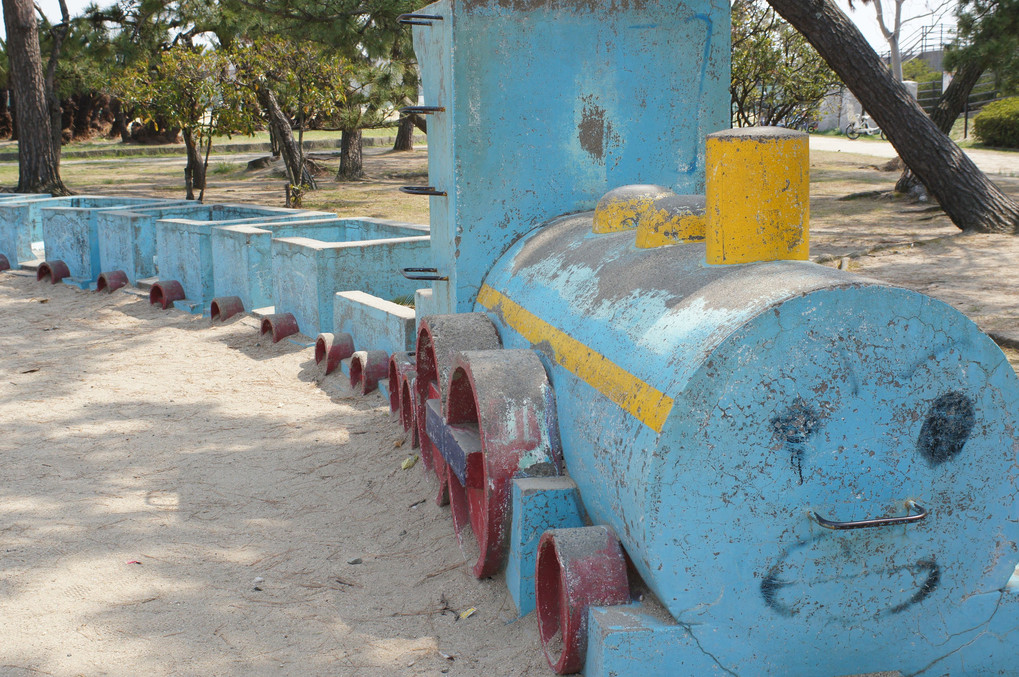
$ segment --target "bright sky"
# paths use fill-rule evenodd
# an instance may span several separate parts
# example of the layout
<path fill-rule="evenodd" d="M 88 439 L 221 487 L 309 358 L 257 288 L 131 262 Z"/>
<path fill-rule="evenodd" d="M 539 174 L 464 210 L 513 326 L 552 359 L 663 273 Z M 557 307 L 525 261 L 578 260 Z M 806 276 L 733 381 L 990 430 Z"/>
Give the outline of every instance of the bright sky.
<path fill-rule="evenodd" d="M 860 28 L 864 35 L 880 54 L 887 50 L 887 45 L 879 29 L 872 5 L 866 5 L 860 0 L 854 0 L 855 10 L 849 10 L 847 0 L 837 0 L 839 5 Z M 930 12 L 929 7 L 943 5 L 937 0 L 905 0 L 903 11 L 904 18 L 921 16 Z M 36 0 L 48 17 L 55 21 L 60 15 L 58 0 Z M 936 23 L 932 18 L 920 18 L 905 24 L 901 32 L 904 37 L 909 36 L 921 26 Z M 66 0 L 70 14 L 75 16 L 81 13 L 92 0 Z M 885 4 L 886 21 L 891 21 L 893 0 L 882 0 Z M 94 0 L 101 6 L 113 5 L 113 0 Z M 951 12 L 947 12 L 944 22 L 954 23 Z M 0 34 L 3 34 L 3 27 L 0 23 Z M 427 4 L 426 0 L 422 0 L 421 5 Z"/>
<path fill-rule="evenodd" d="M 922 27 L 940 24 L 955 25 L 953 10 L 957 3 L 953 0 L 905 0 L 902 13 L 903 23 L 900 33 L 900 45 L 905 46 L 901 41 L 907 40 Z M 838 5 L 856 24 L 875 50 L 881 55 L 888 50 L 888 44 L 881 33 L 873 5 L 864 3 L 860 0 L 854 0 L 854 9 L 849 9 L 848 0 L 837 0 Z M 891 29 L 894 16 L 894 0 L 880 0 L 883 4 L 886 25 Z M 932 17 L 931 11 L 939 7 Z"/>

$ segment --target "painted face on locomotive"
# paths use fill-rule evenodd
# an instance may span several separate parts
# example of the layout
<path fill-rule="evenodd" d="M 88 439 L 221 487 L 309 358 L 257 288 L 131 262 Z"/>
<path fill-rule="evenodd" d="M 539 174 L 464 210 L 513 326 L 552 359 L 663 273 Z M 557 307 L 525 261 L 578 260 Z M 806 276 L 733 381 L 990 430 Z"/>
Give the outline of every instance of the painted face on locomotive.
<path fill-rule="evenodd" d="M 683 525 L 671 541 L 659 539 L 664 567 L 676 575 L 674 598 L 663 600 L 680 620 L 694 623 L 725 618 L 744 628 L 736 633 L 759 639 L 761 618 L 782 631 L 782 644 L 769 655 L 802 654 L 805 664 L 858 665 L 861 657 L 899 655 L 909 664 L 922 665 L 981 631 L 995 614 L 1017 562 L 1016 447 L 1017 413 L 1015 374 L 998 348 L 967 319 L 939 302 L 906 290 L 861 286 L 820 291 L 792 299 L 746 324 L 711 354 L 673 412 L 683 419 L 661 445 L 675 451 L 651 507 L 660 523 Z M 904 623 L 928 639 L 897 647 Z M 730 642 L 718 650 L 736 664 L 747 647 Z M 691 576 L 690 561 L 710 562 L 696 577 Z M 832 639 L 827 643 L 812 641 L 819 631 Z"/>

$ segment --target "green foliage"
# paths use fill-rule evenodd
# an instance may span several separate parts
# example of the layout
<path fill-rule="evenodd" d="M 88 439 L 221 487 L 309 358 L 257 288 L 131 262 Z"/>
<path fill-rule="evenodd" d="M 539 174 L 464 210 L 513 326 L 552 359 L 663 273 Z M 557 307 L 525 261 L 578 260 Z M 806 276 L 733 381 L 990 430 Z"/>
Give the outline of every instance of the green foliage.
<path fill-rule="evenodd" d="M 734 124 L 738 126 L 764 125 L 803 126 L 816 116 L 823 98 L 841 83 L 837 77 L 803 37 L 777 15 L 774 10 L 761 0 L 735 0 L 731 6 L 732 26 L 732 67 L 730 93 Z"/>
<path fill-rule="evenodd" d="M 137 67 L 126 70 L 113 84 L 113 90 L 126 101 L 136 105 L 146 113 L 147 122 L 162 119 L 183 130 L 191 132 L 200 141 L 211 141 L 211 136 L 216 134 L 253 133 L 257 120 L 257 104 L 249 91 L 231 76 L 232 66 L 225 54 L 209 49 L 194 49 L 179 45 L 162 53 L 152 67 Z"/>
<path fill-rule="evenodd" d="M 984 107 L 974 120 L 974 130 L 979 139 L 986 145 L 1013 148 L 1019 148 L 1019 97 L 1011 97 L 991 103 Z"/>
<path fill-rule="evenodd" d="M 945 69 L 956 70 L 962 63 L 977 62 L 983 64 L 986 69 L 994 71 L 997 77 L 997 86 L 1002 93 L 1011 94 L 1019 92 L 1019 0 L 960 0 L 956 13 L 957 21 L 957 41 L 948 48 L 945 57 Z"/>
<path fill-rule="evenodd" d="M 291 40 L 305 40 L 320 43 L 328 51 L 342 56 L 347 66 L 337 108 L 330 117 L 330 124 L 347 132 L 387 124 L 397 108 L 416 101 L 419 79 L 411 41 L 411 32 L 397 21 L 398 15 L 418 9 L 422 3 L 416 0 L 221 0 L 221 5 L 260 13 L 266 19 L 259 28 L 265 34 L 277 34 Z"/>
<path fill-rule="evenodd" d="M 903 75 L 903 79 L 914 81 L 920 84 L 930 82 L 939 81 L 943 78 L 941 73 L 931 68 L 926 62 L 919 58 L 914 58 L 902 64 Z"/>
<path fill-rule="evenodd" d="M 332 116 L 345 99 L 345 84 L 352 71 L 345 59 L 315 43 L 291 40 L 281 36 L 270 35 L 259 39 L 235 52 L 234 56 L 238 75 L 244 84 L 257 92 L 259 87 L 270 86 L 276 94 L 281 108 L 290 118 L 298 121 L 298 128 L 303 131 L 310 119 Z"/>

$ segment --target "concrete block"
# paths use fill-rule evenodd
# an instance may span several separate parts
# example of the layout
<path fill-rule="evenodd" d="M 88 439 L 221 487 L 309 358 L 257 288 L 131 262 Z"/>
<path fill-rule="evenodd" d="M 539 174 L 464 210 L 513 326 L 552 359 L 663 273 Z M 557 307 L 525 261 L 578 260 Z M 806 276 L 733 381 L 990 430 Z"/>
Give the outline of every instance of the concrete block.
<path fill-rule="evenodd" d="M 157 268 L 159 280 L 176 280 L 182 284 L 187 301 L 174 303 L 180 309 L 196 313 L 203 312 L 214 297 L 214 273 L 215 261 L 212 250 L 212 233 L 216 227 L 263 222 L 277 222 L 336 218 L 334 214 L 322 212 L 295 211 L 279 208 L 232 206 L 234 219 L 211 221 L 204 219 L 192 219 L 180 218 L 159 220 L 155 223 Z"/>
<path fill-rule="evenodd" d="M 525 478 L 514 479 L 512 483 L 512 513 L 506 573 L 506 582 L 520 616 L 524 616 L 535 609 L 535 565 L 538 545 L 541 535 L 549 529 L 583 527 L 584 523 L 581 501 L 577 486 L 568 476 Z"/>
<path fill-rule="evenodd" d="M 171 206 L 141 207 L 100 212 L 97 216 L 97 227 L 99 235 L 100 264 L 104 272 L 123 270 L 132 283 L 156 275 L 156 222 L 164 219 L 183 218 L 197 221 L 220 222 L 237 222 L 243 219 L 252 218 L 250 214 L 251 206 L 226 204 L 206 205 L 194 201 Z M 265 215 L 259 214 L 256 219 L 266 219 Z"/>
<path fill-rule="evenodd" d="M 13 269 L 18 269 L 21 263 L 35 260 L 37 258 L 32 251 L 32 244 L 42 241 L 41 214 L 41 207 L 46 204 L 68 204 L 72 198 L 53 198 L 46 194 L 33 195 L 13 194 L 0 199 L 0 253 L 8 259 Z"/>
<path fill-rule="evenodd" d="M 640 604 L 605 607 L 591 607 L 588 612 L 588 637 L 587 654 L 583 674 L 587 677 L 625 677 L 631 675 L 646 677 L 672 677 L 676 675 L 713 675 L 726 673 L 710 655 L 700 649 L 685 625 L 677 625 L 664 611 L 652 610 Z"/>
<path fill-rule="evenodd" d="M 438 313 L 434 302 L 433 291 L 430 287 L 423 289 L 419 289 L 415 291 L 415 309 L 416 313 L 415 328 L 415 335 L 420 329 L 421 318 Z"/>
<path fill-rule="evenodd" d="M 128 206 L 159 205 L 171 204 L 175 201 L 144 198 L 131 198 L 92 196 L 76 196 L 58 204 L 41 204 L 41 225 L 46 261 L 60 260 L 66 264 L 70 275 L 63 282 L 85 288 L 97 279 L 101 271 L 97 217 L 102 211 L 120 209 Z"/>
<path fill-rule="evenodd" d="M 212 255 L 215 263 L 213 284 L 216 297 L 235 296 L 241 298 L 246 309 L 272 305 L 272 249 L 271 242 L 273 238 L 300 237 L 322 241 L 336 241 L 372 239 L 392 236 L 405 231 L 398 229 L 389 232 L 366 219 L 333 218 L 284 222 L 264 222 L 225 226 L 215 229 L 212 234 Z M 414 234 L 418 232 L 405 229 Z"/>
<path fill-rule="evenodd" d="M 355 347 L 359 350 L 382 350 L 388 353 L 412 351 L 414 346 L 415 310 L 359 291 L 345 291 L 334 294 L 333 333 L 348 332 L 353 337 Z"/>
<path fill-rule="evenodd" d="M 275 238 L 272 242 L 273 304 L 279 312 L 290 312 L 294 314 L 303 333 L 310 335 L 333 330 L 334 293 L 344 291 L 362 291 L 385 300 L 413 296 L 418 283 L 403 278 L 401 268 L 418 266 L 428 256 L 429 240 L 427 227 L 370 219 L 353 219 L 348 221 L 345 232 L 337 235 L 347 240 L 324 241 L 300 237 Z"/>

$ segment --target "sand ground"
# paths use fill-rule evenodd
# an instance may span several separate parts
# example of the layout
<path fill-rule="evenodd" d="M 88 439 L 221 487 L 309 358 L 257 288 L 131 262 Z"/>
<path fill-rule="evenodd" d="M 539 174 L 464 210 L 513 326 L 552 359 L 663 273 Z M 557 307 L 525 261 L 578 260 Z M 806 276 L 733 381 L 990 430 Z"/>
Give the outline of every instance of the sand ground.
<path fill-rule="evenodd" d="M 245 318 L 220 327 L 176 311 L 161 312 L 135 293 L 101 295 L 40 283 L 25 275 L 0 275 L 0 456 L 0 675 L 544 675 L 547 671 L 532 616 L 519 620 L 502 580 L 474 581 L 466 570 L 445 509 L 432 502 L 434 487 L 420 467 L 400 469 L 409 452 L 402 427 L 391 419 L 381 394 L 355 398 L 338 372 L 319 382 L 311 349 L 260 339 L 254 320 Z M 472 607 L 476 614 L 458 621 L 458 613 Z"/>

